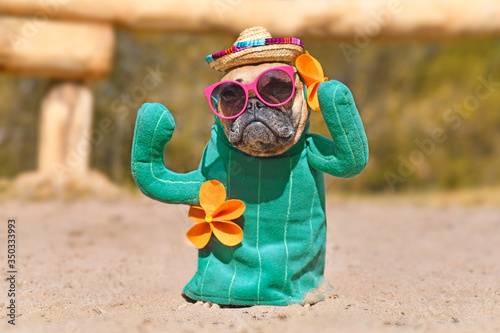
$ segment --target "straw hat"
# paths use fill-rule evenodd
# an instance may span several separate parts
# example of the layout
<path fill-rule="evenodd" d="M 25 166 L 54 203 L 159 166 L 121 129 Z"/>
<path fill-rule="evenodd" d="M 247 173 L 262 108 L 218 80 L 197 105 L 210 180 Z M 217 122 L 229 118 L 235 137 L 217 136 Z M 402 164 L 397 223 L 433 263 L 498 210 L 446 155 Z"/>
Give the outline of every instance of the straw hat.
<path fill-rule="evenodd" d="M 232 47 L 223 51 L 209 55 L 205 58 L 211 67 L 219 71 L 225 71 L 238 66 L 268 62 L 277 62 L 292 63 L 304 50 L 303 42 L 299 39 L 290 37 L 280 38 L 273 38 L 269 32 L 263 27 L 257 26 L 245 30 L 241 33 Z"/>

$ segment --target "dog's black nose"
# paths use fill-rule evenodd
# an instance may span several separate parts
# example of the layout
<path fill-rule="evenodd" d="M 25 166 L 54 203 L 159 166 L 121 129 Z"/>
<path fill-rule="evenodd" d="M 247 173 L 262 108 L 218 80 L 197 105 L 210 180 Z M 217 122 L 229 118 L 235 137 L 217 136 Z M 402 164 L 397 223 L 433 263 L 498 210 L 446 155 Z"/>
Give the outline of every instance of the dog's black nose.
<path fill-rule="evenodd" d="M 247 110 L 257 110 L 263 108 L 265 105 L 256 97 L 252 97 L 248 99 Z"/>

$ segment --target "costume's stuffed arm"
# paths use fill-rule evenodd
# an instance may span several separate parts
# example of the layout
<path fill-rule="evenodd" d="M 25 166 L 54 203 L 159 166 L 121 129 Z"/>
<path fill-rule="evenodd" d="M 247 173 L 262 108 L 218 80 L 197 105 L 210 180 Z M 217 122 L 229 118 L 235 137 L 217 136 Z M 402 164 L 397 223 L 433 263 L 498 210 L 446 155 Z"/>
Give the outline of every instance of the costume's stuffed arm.
<path fill-rule="evenodd" d="M 350 90 L 343 83 L 333 80 L 321 83 L 318 88 L 318 97 L 320 108 L 329 131 L 333 140 L 329 139 L 317 134 L 310 134 L 307 139 L 308 149 L 308 162 L 313 168 L 337 177 L 348 178 L 352 177 L 360 173 L 366 166 L 368 159 L 368 145 L 362 122 L 357 110 Z"/>
<path fill-rule="evenodd" d="M 167 109 L 163 105 L 156 103 L 146 103 L 138 111 L 132 149 L 132 175 L 137 185 L 144 194 L 156 200 L 169 203 L 196 204 L 199 202 L 199 190 L 205 179 L 200 170 L 184 174 L 176 173 L 167 169 L 164 163 L 164 152 L 166 144 L 170 141 L 175 127 L 175 123 L 173 117 Z"/>

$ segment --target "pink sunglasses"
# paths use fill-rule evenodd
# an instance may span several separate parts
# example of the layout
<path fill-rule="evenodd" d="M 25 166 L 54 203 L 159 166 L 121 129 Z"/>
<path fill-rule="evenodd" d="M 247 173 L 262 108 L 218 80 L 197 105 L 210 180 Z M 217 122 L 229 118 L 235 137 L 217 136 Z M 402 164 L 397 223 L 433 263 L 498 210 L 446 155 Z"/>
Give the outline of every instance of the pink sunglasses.
<path fill-rule="evenodd" d="M 222 81 L 214 84 L 204 89 L 204 94 L 207 99 L 214 114 L 223 119 L 233 119 L 239 116 L 246 110 L 248 102 L 250 90 L 254 91 L 258 99 L 268 106 L 275 107 L 284 105 L 291 100 L 295 92 L 294 67 L 290 66 L 280 66 L 263 71 L 252 83 L 244 84 L 237 81 Z"/>

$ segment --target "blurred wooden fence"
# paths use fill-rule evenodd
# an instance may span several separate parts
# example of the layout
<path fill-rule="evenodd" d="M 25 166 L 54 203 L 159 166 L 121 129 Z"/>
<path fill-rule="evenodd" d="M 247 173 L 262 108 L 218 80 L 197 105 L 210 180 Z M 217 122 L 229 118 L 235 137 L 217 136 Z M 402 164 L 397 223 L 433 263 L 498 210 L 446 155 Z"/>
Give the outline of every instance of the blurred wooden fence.
<path fill-rule="evenodd" d="M 261 24 L 277 36 L 327 37 L 352 39 L 360 30 L 366 29 L 377 33 L 378 37 L 438 37 L 493 34 L 500 33 L 500 3 L 496 0 L 300 0 L 136 0 L 1 0 L 0 5 L 0 12 L 11 15 L 64 20 L 105 23 L 133 29 L 149 29 L 165 31 L 190 31 L 197 32 L 218 31 L 236 35 L 246 28 Z M 377 22 L 382 28 L 376 28 Z"/>
<path fill-rule="evenodd" d="M 111 70 L 114 50 L 114 26 L 134 29 L 164 31 L 219 32 L 234 35 L 251 26 L 263 25 L 276 37 L 286 36 L 339 39 L 356 46 L 374 38 L 397 38 L 414 39 L 445 38 L 500 35 L 500 1 L 496 0 L 332 0 L 212 0 L 208 1 L 186 0 L 0 0 L 0 70 L 16 74 L 48 77 L 55 80 L 43 103 L 38 173 L 45 179 L 56 179 L 55 183 L 77 177 L 83 180 L 88 173 L 90 125 L 92 120 L 93 98 L 85 82 L 105 78 Z"/>

